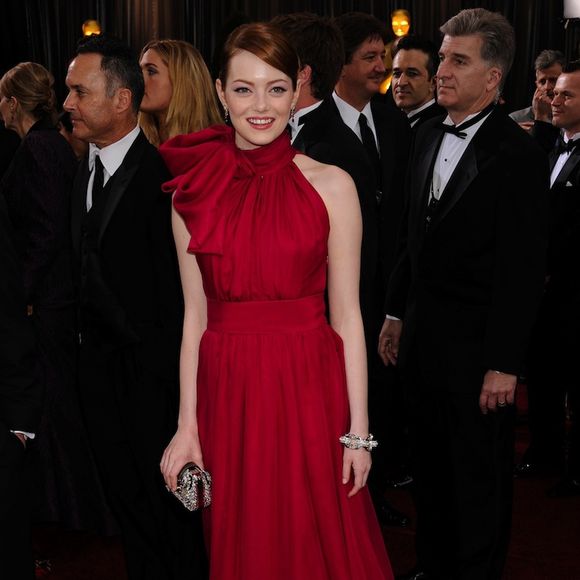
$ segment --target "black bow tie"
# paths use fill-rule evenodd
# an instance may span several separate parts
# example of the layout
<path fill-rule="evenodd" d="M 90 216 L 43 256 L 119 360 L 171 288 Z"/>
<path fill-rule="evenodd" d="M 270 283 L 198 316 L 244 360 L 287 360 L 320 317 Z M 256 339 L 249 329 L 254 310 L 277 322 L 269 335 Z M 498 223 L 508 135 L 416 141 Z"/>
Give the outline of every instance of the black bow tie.
<path fill-rule="evenodd" d="M 573 151 L 573 150 L 578 144 L 579 140 L 568 140 L 566 143 L 561 135 L 560 135 L 556 144 L 556 150 L 558 155 L 565 153 L 569 153 Z"/>
<path fill-rule="evenodd" d="M 472 118 L 456 126 L 443 123 L 438 123 L 435 127 L 445 132 L 449 133 L 461 139 L 465 139 L 467 135 L 464 130 L 476 124 L 489 114 L 495 106 L 494 102 L 485 108 Z"/>

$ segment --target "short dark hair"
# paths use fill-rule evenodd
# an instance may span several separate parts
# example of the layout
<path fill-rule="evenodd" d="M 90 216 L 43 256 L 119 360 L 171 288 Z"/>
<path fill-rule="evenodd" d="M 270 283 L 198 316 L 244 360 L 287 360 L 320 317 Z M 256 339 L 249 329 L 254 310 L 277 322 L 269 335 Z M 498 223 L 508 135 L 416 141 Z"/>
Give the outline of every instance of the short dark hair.
<path fill-rule="evenodd" d="M 566 61 L 563 53 L 557 50 L 548 49 L 541 51 L 535 60 L 534 65 L 534 70 L 544 70 L 556 64 L 560 64 L 563 68 Z"/>
<path fill-rule="evenodd" d="M 312 70 L 312 77 L 311 84 L 313 96 L 317 99 L 324 99 L 330 96 L 339 78 L 342 69 L 344 52 L 342 36 L 340 31 L 334 22 L 329 19 L 311 13 L 304 12 L 278 16 L 270 21 L 280 28 L 286 35 L 296 50 L 300 59 L 301 66 L 310 66 Z"/>
<path fill-rule="evenodd" d="M 437 47 L 434 42 L 419 36 L 413 35 L 408 35 L 400 38 L 396 45 L 394 52 L 393 57 L 401 50 L 418 50 L 426 54 L 428 58 L 427 63 L 427 70 L 429 78 L 430 79 L 436 74 L 440 61 Z"/>
<path fill-rule="evenodd" d="M 563 73 L 572 73 L 580 71 L 580 60 L 573 60 L 566 64 L 563 69 Z"/>
<path fill-rule="evenodd" d="M 102 35 L 92 35 L 81 40 L 77 47 L 77 55 L 94 53 L 102 55 L 101 68 L 106 78 L 106 89 L 108 97 L 112 97 L 118 88 L 126 88 L 130 90 L 132 97 L 132 110 L 136 115 L 139 111 L 140 106 L 144 93 L 144 80 L 137 56 L 131 48 L 119 39 Z"/>
<path fill-rule="evenodd" d="M 225 88 L 229 64 L 234 55 L 243 50 L 250 52 L 274 68 L 290 77 L 294 89 L 296 88 L 300 64 L 299 58 L 296 51 L 289 40 L 279 27 L 269 23 L 252 23 L 241 25 L 230 34 L 223 48 L 219 77 Z"/>
<path fill-rule="evenodd" d="M 385 45 L 388 41 L 388 33 L 385 26 L 382 22 L 372 15 L 360 12 L 349 12 L 335 18 L 335 21 L 342 34 L 344 46 L 344 63 L 349 64 L 355 51 L 368 39 L 375 40 L 381 39 Z"/>
<path fill-rule="evenodd" d="M 512 66 L 515 52 L 515 36 L 513 28 L 506 18 L 499 13 L 480 8 L 462 10 L 439 28 L 443 34 L 455 37 L 477 35 L 482 39 L 481 58 L 491 65 L 499 67 L 502 71 L 502 77 L 499 87 L 500 91 Z"/>

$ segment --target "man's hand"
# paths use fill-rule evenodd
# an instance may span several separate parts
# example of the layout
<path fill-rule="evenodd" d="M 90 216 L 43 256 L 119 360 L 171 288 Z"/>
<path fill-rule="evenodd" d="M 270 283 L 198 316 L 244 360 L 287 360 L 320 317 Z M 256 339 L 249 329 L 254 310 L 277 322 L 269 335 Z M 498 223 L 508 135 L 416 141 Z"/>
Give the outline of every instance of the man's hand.
<path fill-rule="evenodd" d="M 381 330 L 379 338 L 378 351 L 379 355 L 386 366 L 389 366 L 389 364 L 396 365 L 398 356 L 400 338 L 403 324 L 401 320 L 386 319 Z"/>
<path fill-rule="evenodd" d="M 495 411 L 508 405 L 512 405 L 514 402 L 517 379 L 516 375 L 507 374 L 489 370 L 485 374 L 480 396 L 479 401 L 479 405 L 482 413 L 486 415 L 488 411 Z"/>
<path fill-rule="evenodd" d="M 539 121 L 550 122 L 551 116 L 551 104 L 552 100 L 544 88 L 537 88 L 534 93 L 532 104 L 532 110 L 534 115 L 534 119 Z"/>

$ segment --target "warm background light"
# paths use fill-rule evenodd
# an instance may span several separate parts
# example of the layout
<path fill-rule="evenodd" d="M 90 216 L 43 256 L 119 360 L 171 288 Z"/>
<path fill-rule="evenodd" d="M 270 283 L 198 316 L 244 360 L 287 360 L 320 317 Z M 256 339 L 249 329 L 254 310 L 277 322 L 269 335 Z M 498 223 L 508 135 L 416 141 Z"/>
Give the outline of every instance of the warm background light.
<path fill-rule="evenodd" d="M 391 22 L 392 30 L 396 37 L 393 41 L 389 42 L 386 46 L 386 51 L 384 61 L 386 72 L 385 80 L 382 82 L 379 90 L 381 94 L 386 94 L 390 86 L 392 78 L 392 53 L 399 39 L 405 36 L 409 33 L 411 21 L 410 14 L 406 9 L 395 9 L 391 15 Z"/>
<path fill-rule="evenodd" d="M 408 34 L 410 26 L 410 15 L 408 11 L 403 9 L 398 9 L 393 12 L 391 17 L 392 21 L 392 27 L 394 34 L 398 37 L 404 36 Z"/>
<path fill-rule="evenodd" d="M 84 36 L 99 35 L 101 34 L 101 27 L 98 21 L 93 19 L 89 19 L 84 22 L 82 26 L 82 31 Z"/>

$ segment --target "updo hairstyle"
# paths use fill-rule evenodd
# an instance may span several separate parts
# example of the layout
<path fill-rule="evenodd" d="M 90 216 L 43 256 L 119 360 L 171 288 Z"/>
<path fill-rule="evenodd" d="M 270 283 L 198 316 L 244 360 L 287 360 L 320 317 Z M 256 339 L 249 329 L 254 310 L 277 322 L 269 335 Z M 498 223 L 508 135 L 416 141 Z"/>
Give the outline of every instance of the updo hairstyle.
<path fill-rule="evenodd" d="M 281 71 L 291 79 L 293 88 L 296 89 L 300 64 L 298 55 L 284 33 L 277 26 L 267 23 L 252 23 L 242 25 L 235 29 L 229 36 L 223 49 L 219 76 L 222 86 L 226 86 L 229 62 L 239 52 L 244 50 L 253 54 L 274 68 Z"/>
<path fill-rule="evenodd" d="M 7 98 L 15 98 L 24 113 L 30 115 L 37 120 L 49 118 L 52 122 L 56 122 L 56 96 L 53 88 L 54 78 L 52 74 L 40 64 L 31 62 L 23 62 L 15 66 L 4 74 L 0 81 L 0 94 Z"/>

